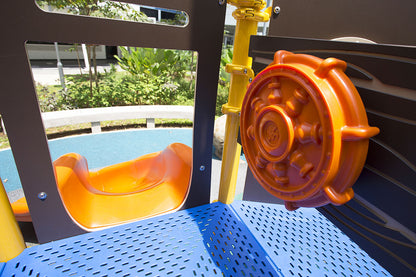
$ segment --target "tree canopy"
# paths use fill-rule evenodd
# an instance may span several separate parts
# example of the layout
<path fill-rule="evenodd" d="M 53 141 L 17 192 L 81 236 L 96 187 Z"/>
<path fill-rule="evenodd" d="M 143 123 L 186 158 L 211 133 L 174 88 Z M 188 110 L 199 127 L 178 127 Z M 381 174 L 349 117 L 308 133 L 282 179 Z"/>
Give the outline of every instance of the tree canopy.
<path fill-rule="evenodd" d="M 133 5 L 125 3 L 109 1 L 105 0 L 36 0 L 39 6 L 45 9 L 49 6 L 51 8 L 69 13 L 80 15 L 90 16 L 111 18 L 116 19 L 129 20 L 143 22 L 147 22 L 148 20 L 147 16 L 136 9 L 134 9 Z"/>

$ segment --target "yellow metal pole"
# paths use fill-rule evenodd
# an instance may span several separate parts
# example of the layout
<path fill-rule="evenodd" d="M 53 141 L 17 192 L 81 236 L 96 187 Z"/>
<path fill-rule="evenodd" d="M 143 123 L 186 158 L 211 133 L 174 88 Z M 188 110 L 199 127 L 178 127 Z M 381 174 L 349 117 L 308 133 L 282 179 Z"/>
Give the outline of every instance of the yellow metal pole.
<path fill-rule="evenodd" d="M 241 106 L 247 86 L 254 74 L 251 68 L 252 60 L 248 55 L 250 35 L 256 35 L 258 22 L 268 21 L 271 13 L 271 7 L 265 11 L 261 11 L 267 3 L 263 0 L 228 0 L 227 2 L 237 7 L 233 14 L 237 22 L 234 43 L 232 64 L 226 65 L 226 71 L 231 74 L 229 95 L 227 104 L 223 105 L 222 112 L 227 115 L 226 128 L 222 161 L 219 196 L 219 201 L 223 203 L 230 204 L 234 200 L 241 146 L 237 143 L 237 139 Z"/>
<path fill-rule="evenodd" d="M 13 212 L 11 207 L 5 190 L 0 179 L 0 181 L 0 233 L 0 262 L 6 262 L 14 258 L 20 254 L 26 247 L 23 238 L 22 234 L 14 216 Z"/>

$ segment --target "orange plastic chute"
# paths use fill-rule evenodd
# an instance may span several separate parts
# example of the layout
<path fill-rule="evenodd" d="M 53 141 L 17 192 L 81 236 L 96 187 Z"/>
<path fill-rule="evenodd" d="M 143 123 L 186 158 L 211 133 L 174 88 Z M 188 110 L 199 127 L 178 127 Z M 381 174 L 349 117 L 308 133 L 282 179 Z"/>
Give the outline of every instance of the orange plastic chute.
<path fill-rule="evenodd" d="M 241 138 L 244 151 L 253 174 L 262 186 L 271 194 L 284 200 L 287 209 L 292 210 L 302 207 L 318 207 L 329 203 L 340 205 L 350 200 L 354 194 L 351 187 L 358 177 L 364 165 L 368 149 L 369 138 L 377 134 L 380 129 L 373 127 L 369 127 L 364 106 L 356 89 L 344 72 L 347 64 L 343 61 L 334 58 L 322 59 L 310 55 L 296 54 L 285 51 L 279 51 L 275 53 L 274 62 L 256 76 L 250 85 L 244 99 L 241 114 Z"/>
<path fill-rule="evenodd" d="M 188 192 L 192 163 L 192 149 L 184 144 L 174 143 L 162 151 L 142 156 L 136 159 L 107 167 L 94 172 L 89 172 L 87 160 L 79 154 L 71 153 L 62 156 L 53 163 L 59 192 L 63 203 L 68 213 L 75 222 L 86 230 L 101 228 L 149 217 L 179 209 L 185 200 Z M 23 217 L 30 217 L 25 199 L 22 198 L 12 204 L 17 220 L 22 221 Z"/>
<path fill-rule="evenodd" d="M 15 216 L 17 221 L 22 222 L 31 222 L 32 220 L 30 215 L 29 210 L 25 197 L 23 197 L 19 199 L 11 204 L 13 212 L 14 212 Z"/>

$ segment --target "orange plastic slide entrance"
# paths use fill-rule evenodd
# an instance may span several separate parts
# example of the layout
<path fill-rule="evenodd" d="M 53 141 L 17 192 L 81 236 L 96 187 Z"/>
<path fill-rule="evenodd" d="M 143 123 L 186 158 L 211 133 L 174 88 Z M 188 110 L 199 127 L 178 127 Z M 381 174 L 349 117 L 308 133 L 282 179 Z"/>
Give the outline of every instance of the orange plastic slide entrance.
<path fill-rule="evenodd" d="M 142 156 L 136 159 L 107 167 L 94 172 L 89 172 L 87 161 L 83 156 L 75 153 L 70 153 L 62 156 L 53 162 L 58 189 L 63 203 L 68 213 L 77 224 L 88 230 L 106 227 L 152 216 L 178 209 L 183 203 L 187 196 L 190 180 L 192 161 L 192 148 L 180 143 L 173 143 L 162 151 Z M 24 197 L 11 204 L 18 221 L 31 221 L 27 204 Z"/>

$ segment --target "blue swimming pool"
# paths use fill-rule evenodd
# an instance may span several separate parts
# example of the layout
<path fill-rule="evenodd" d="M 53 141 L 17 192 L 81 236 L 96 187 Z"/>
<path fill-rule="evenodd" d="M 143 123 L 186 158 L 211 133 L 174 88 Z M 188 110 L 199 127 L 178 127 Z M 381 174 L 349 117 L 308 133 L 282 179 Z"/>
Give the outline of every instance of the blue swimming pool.
<path fill-rule="evenodd" d="M 80 154 L 86 158 L 90 169 L 95 169 L 122 162 L 130 160 L 146 154 L 162 150 L 170 144 L 175 142 L 179 142 L 192 147 L 192 128 L 159 128 L 155 129 L 146 129 L 128 130 L 73 136 L 48 141 L 52 160 L 55 160 L 62 155 L 71 152 L 75 152 Z M 10 149 L 0 151 L 0 176 L 7 192 L 22 188 L 14 160 Z"/>

